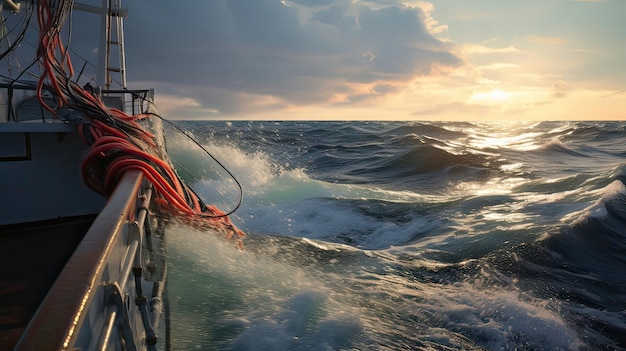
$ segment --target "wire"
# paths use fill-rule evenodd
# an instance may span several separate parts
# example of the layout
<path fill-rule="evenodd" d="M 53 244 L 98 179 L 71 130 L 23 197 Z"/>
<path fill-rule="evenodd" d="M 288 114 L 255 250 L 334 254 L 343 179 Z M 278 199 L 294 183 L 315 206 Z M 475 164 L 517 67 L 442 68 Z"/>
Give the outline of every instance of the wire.
<path fill-rule="evenodd" d="M 22 23 L 22 27 L 15 39 L 14 43 L 9 43 L 9 47 L 5 50 L 0 53 L 0 61 L 6 56 L 14 51 L 20 44 L 24 37 L 31 20 L 34 7 L 34 2 L 29 2 L 29 6 L 24 10 L 20 12 L 25 20 L 17 20 L 16 23 Z M 7 34 L 2 36 L 0 39 L 0 41 L 9 40 L 9 35 L 13 32 L 14 26 L 11 30 L 7 31 Z M 1 24 L 4 28 L 6 21 L 3 15 Z"/>
<path fill-rule="evenodd" d="M 169 124 L 184 135 L 191 141 L 196 145 L 212 159 L 231 177 L 237 186 L 239 190 L 239 198 L 235 207 L 224 215 L 227 216 L 236 212 L 241 205 L 243 201 L 243 188 L 238 180 L 227 167 L 226 167 L 215 157 L 207 150 L 196 140 L 192 137 L 184 130 L 171 121 L 155 113 L 148 113 Z M 151 103 L 150 101 L 147 102 Z"/>

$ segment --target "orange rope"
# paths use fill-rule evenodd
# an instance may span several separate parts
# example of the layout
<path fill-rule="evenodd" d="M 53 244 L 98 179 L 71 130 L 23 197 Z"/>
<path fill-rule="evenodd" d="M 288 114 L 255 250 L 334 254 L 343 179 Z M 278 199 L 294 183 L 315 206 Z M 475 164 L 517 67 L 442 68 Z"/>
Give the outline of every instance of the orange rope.
<path fill-rule="evenodd" d="M 186 216 L 189 221 L 221 230 L 230 238 L 234 232 L 240 239 L 246 235 L 236 228 L 225 214 L 215 207 L 203 205 L 198 197 L 178 177 L 169 164 L 155 155 L 159 154 L 154 135 L 142 128 L 137 122 L 152 116 L 148 114 L 141 114 L 130 116 L 120 110 L 107 107 L 100 99 L 71 81 L 74 70 L 67 50 L 62 43 L 60 25 L 68 11 L 70 2 L 60 0 L 64 8 L 59 8 L 58 1 L 38 0 L 38 22 L 40 29 L 40 44 L 38 53 L 43 70 L 37 85 L 37 96 L 42 106 L 55 116 L 58 108 L 68 108 L 84 112 L 89 122 L 79 124 L 78 131 L 80 138 L 92 148 L 82 163 L 83 180 L 87 186 L 106 197 L 110 196 L 124 173 L 130 170 L 139 170 L 153 186 L 157 195 L 156 202 L 166 205 L 170 210 Z M 52 107 L 45 103 L 42 92 L 45 88 L 50 90 L 57 99 L 57 106 Z"/>

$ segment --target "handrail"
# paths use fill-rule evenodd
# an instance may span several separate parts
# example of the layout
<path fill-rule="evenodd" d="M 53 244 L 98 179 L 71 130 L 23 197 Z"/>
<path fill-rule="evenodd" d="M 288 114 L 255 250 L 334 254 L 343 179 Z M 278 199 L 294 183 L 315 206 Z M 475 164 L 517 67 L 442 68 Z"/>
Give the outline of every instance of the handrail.
<path fill-rule="evenodd" d="M 80 326 L 85 322 L 89 307 L 96 298 L 105 299 L 105 281 L 116 281 L 122 277 L 118 276 L 107 267 L 107 261 L 110 256 L 116 254 L 115 245 L 124 233 L 127 222 L 134 221 L 137 198 L 143 176 L 138 171 L 129 171 L 124 175 L 103 209 L 66 265 L 32 319 L 15 348 L 19 351 L 36 350 L 67 350 L 72 348 L 77 339 Z"/>

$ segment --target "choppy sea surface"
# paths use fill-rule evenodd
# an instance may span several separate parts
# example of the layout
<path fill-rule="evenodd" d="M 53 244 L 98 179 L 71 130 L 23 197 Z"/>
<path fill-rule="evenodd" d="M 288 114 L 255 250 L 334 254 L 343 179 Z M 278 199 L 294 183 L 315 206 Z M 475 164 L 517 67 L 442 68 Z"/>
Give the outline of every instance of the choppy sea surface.
<path fill-rule="evenodd" d="M 243 204 L 230 218 L 247 234 L 242 249 L 222 238 L 180 224 L 168 228 L 170 325 L 172 350 L 626 350 L 626 122 L 431 123 L 415 122 L 247 122 L 204 121 L 179 123 L 194 139 L 228 168 L 244 188 Z M 181 143 L 175 156 L 195 178 L 196 191 L 208 197 L 216 188 L 201 159 L 206 157 L 197 147 Z M 236 191 L 220 194 L 236 202 Z"/>

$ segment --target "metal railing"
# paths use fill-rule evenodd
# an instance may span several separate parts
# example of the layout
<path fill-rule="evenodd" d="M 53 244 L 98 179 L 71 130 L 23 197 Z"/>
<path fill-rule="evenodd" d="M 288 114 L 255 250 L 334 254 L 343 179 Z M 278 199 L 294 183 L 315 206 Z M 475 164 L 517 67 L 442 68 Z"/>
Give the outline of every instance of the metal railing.
<path fill-rule="evenodd" d="M 44 122 L 52 120 L 53 117 L 40 103 L 36 95 L 36 83 L 15 82 L 10 84 L 4 83 L 0 83 L 0 122 L 12 122 L 39 121 Z M 154 93 L 154 89 L 128 90 L 104 90 L 96 89 L 95 93 L 107 106 L 116 108 L 132 115 L 149 112 L 153 109 Z M 52 95 L 45 90 L 43 97 L 45 102 L 50 106 L 54 106 L 55 101 Z"/>
<path fill-rule="evenodd" d="M 143 265 L 150 267 L 149 260 L 153 251 L 148 213 L 152 192 L 151 188 L 142 181 L 143 177 L 138 171 L 129 171 L 123 177 L 106 205 L 89 230 L 48 293 L 16 346 L 15 350 L 71 350 L 80 349 L 101 350 L 118 349 L 121 344 L 127 350 L 156 350 L 156 323 L 161 316 L 162 309 L 158 306 L 149 312 L 148 305 L 161 301 L 161 296 L 145 297 L 143 284 L 152 284 L 151 292 L 162 294 L 165 274 L 155 280 L 143 277 Z"/>

